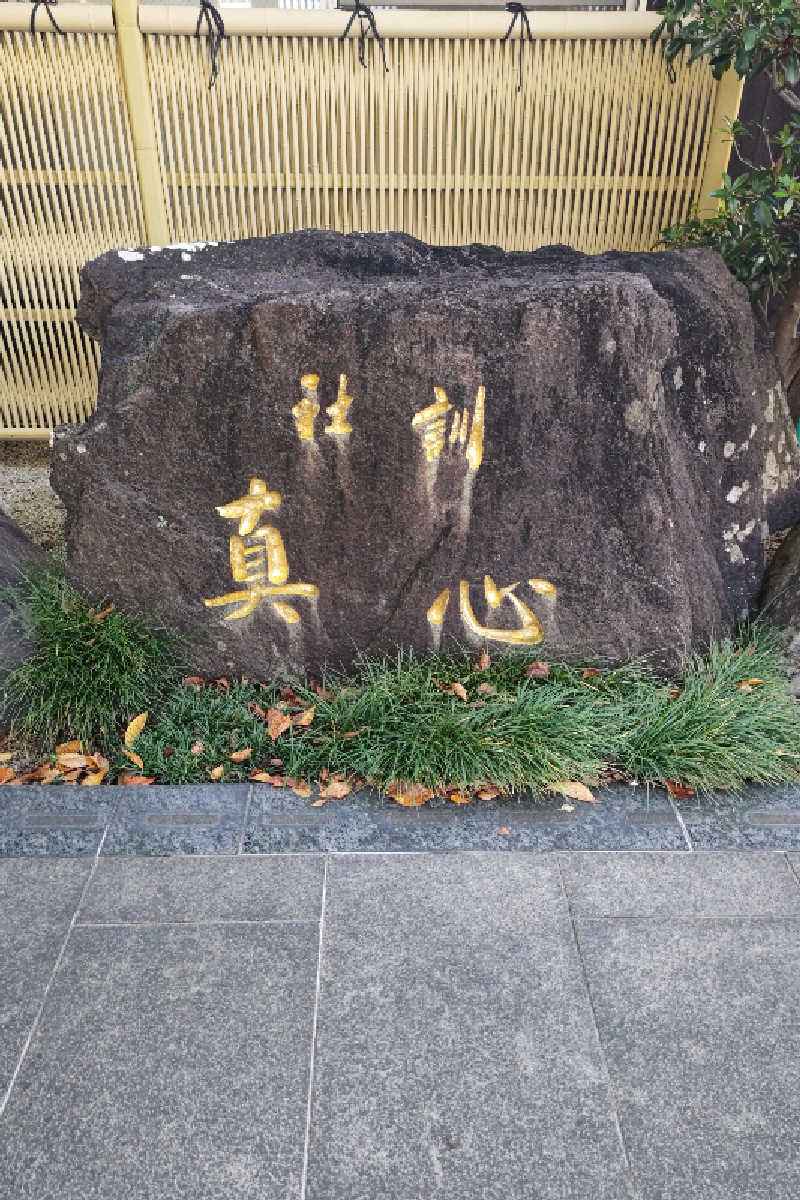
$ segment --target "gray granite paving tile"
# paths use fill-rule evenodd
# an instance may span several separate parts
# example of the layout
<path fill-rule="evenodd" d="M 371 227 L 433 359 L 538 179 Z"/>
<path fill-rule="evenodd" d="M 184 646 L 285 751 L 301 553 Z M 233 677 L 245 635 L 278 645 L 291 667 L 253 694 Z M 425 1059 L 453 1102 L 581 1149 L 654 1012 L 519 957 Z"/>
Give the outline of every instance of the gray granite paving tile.
<path fill-rule="evenodd" d="M 340 801 L 313 808 L 310 799 L 297 798 L 290 790 L 253 785 L 244 842 L 244 852 L 284 851 L 451 850 L 657 849 L 686 850 L 683 834 L 663 794 L 648 796 L 644 788 L 622 788 L 596 791 L 598 804 L 574 804 L 571 812 L 562 809 L 563 799 L 525 797 L 500 801 L 474 801 L 462 807 L 445 801 L 433 801 L 418 809 L 404 808 L 366 788 Z"/>
<path fill-rule="evenodd" d="M 300 1196 L 317 960 L 317 927 L 304 925 L 151 926 L 73 929 L 64 961 L 51 989 L 40 1027 L 11 1096 L 0 1146 L 1 1194 L 19 1200 L 282 1200 Z"/>
<path fill-rule="evenodd" d="M 783 854 L 772 852 L 729 852 L 716 854 L 574 853 L 559 855 L 559 861 L 573 915 L 592 917 L 719 916 L 800 916 L 800 890 Z"/>
<path fill-rule="evenodd" d="M 704 799 L 698 802 L 680 801 L 679 808 L 686 825 L 692 844 L 696 849 L 712 850 L 731 849 L 800 849 L 800 786 L 760 787 L 746 787 L 736 796 L 719 794 L 713 799 Z"/>
<path fill-rule="evenodd" d="M 220 785 L 121 787 L 118 807 L 109 829 L 102 853 L 108 855 L 233 854 L 239 848 L 249 785 L 228 784 Z"/>
<path fill-rule="evenodd" d="M 101 858 L 80 914 L 80 923 L 153 921 L 188 922 L 231 920 L 270 921 L 281 920 L 318 921 L 320 914 L 325 859 L 321 855 L 215 857 L 177 856 L 166 858 Z"/>
<path fill-rule="evenodd" d="M 797 1063 L 800 1058 L 800 922 L 796 919 L 672 919 L 655 920 L 577 920 L 577 929 L 599 1028 L 610 1069 L 640 1200 L 795 1200 L 800 1193 L 800 1092 Z"/>
<path fill-rule="evenodd" d="M 73 857 L 96 854 L 104 828 L 110 819 L 119 794 L 119 789 L 105 786 L 89 787 L 63 785 L 0 787 L 0 858 L 33 855 Z"/>
<path fill-rule="evenodd" d="M 336 855 L 329 865 L 309 1161 L 308 1200 L 508 1200 L 513 1197 L 608 1200 L 631 1196 L 584 981 L 554 860 L 527 855 L 485 854 L 419 855 Z"/>
<path fill-rule="evenodd" d="M 40 1004 L 93 861 L 86 858 L 77 860 L 36 858 L 0 860 L 0 1100 L 5 1092 Z"/>

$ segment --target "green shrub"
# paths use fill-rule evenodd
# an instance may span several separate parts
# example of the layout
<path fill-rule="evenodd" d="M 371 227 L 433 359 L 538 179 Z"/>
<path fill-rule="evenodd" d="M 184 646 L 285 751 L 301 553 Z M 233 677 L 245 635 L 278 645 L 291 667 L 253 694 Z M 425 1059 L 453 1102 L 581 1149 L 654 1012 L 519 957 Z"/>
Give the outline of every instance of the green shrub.
<path fill-rule="evenodd" d="M 106 602 L 92 605 L 66 582 L 61 566 L 55 564 L 46 570 L 32 573 L 21 585 L 5 592 L 33 647 L 33 655 L 12 668 L 3 680 L 4 706 L 18 735 L 29 745 L 50 747 L 60 740 L 78 738 L 101 749 L 118 744 L 119 731 L 130 715 L 160 702 L 180 677 L 179 639 L 166 631 L 151 629 L 143 619 L 119 612 Z"/>

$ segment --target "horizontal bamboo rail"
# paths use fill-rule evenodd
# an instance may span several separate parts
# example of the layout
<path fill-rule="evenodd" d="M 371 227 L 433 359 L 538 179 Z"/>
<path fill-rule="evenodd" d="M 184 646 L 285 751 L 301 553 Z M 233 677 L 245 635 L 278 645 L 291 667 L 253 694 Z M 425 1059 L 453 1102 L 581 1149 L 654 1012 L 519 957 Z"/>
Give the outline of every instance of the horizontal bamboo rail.
<path fill-rule="evenodd" d="M 66 32 L 87 33 L 114 33 L 113 11 L 110 4 L 59 3 L 53 10 L 58 26 Z M 0 4 L 0 30 L 28 32 L 30 28 L 32 3 L 20 3 L 12 1 Z M 36 13 L 35 28 L 37 33 L 55 32 L 46 11 L 41 7 Z"/>
<path fill-rule="evenodd" d="M 713 131 L 739 102 L 736 81 L 715 82 L 703 63 L 682 67 L 670 85 L 660 49 L 648 41 L 659 14 L 624 12 L 532 12 L 533 44 L 522 47 L 523 85 L 518 91 L 519 39 L 502 43 L 510 19 L 505 11 L 391 10 L 376 14 L 390 69 L 387 74 L 371 37 L 363 70 L 354 40 L 339 42 L 350 13 L 333 10 L 226 9 L 219 77 L 209 89 L 209 42 L 195 37 L 198 9 L 114 0 L 114 6 L 59 3 L 54 13 L 66 36 L 58 36 L 41 8 L 30 37 L 30 4 L 0 3 L 0 430 L 0 438 L 46 437 L 55 423 L 84 420 L 94 406 L 98 350 L 73 321 L 82 263 L 111 247 L 262 236 L 298 228 L 399 229 L 441 244 L 486 242 L 522 250 L 560 241 L 592 254 L 609 248 L 652 249 L 663 226 L 684 218 L 703 192 L 718 184 L 728 151 Z"/>
<path fill-rule="evenodd" d="M 423 38 L 500 39 L 509 28 L 509 15 L 506 11 L 460 10 L 414 10 L 377 11 L 376 18 L 379 32 L 383 38 Z M 347 10 L 255 9 L 224 9 L 225 32 L 232 36 L 262 36 L 338 38 L 343 32 L 351 14 Z M 609 39 L 646 38 L 659 22 L 659 13 L 541 11 L 531 14 L 530 23 L 534 38 L 557 39 L 598 38 Z M 139 26 L 143 33 L 193 35 L 197 25 L 197 11 L 192 6 L 149 4 L 139 7 Z M 353 22 L 349 36 L 355 39 L 358 34 L 358 22 Z"/>

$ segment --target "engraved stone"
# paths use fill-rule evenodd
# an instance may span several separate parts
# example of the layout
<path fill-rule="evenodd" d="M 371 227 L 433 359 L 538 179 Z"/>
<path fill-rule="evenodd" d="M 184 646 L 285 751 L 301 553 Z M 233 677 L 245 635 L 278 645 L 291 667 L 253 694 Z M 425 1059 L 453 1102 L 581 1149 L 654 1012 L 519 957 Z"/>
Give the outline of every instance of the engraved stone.
<path fill-rule="evenodd" d="M 44 828 L 46 829 L 94 827 L 98 826 L 98 814 L 90 812 L 62 811 L 64 812 L 38 813 L 25 814 L 23 824 L 26 829 Z"/>
<path fill-rule="evenodd" d="M 671 668 L 755 606 L 763 575 L 762 521 L 785 524 L 800 511 L 800 456 L 766 332 L 757 322 L 743 288 L 711 250 L 586 256 L 561 246 L 510 255 L 490 247 L 430 247 L 404 235 L 309 231 L 198 249 L 188 275 L 179 250 L 145 251 L 131 262 L 111 251 L 84 268 L 79 320 L 101 344 L 103 363 L 96 418 L 55 435 L 51 477 L 68 511 L 68 572 L 74 584 L 185 632 L 193 669 L 207 676 L 310 670 L 407 645 L 421 651 L 459 645 L 527 648 L 541 643 L 542 657 L 582 660 L 589 653 L 615 661 L 646 653 Z M 737 554 L 725 549 L 732 488 L 736 491 Z M 788 450 L 779 480 L 768 470 L 783 435 Z M 725 459 L 727 441 L 741 449 Z"/>
<path fill-rule="evenodd" d="M 219 814 L 210 812 L 181 812 L 148 813 L 146 817 L 146 823 L 152 826 L 167 827 L 194 826 L 213 826 L 219 824 Z"/>

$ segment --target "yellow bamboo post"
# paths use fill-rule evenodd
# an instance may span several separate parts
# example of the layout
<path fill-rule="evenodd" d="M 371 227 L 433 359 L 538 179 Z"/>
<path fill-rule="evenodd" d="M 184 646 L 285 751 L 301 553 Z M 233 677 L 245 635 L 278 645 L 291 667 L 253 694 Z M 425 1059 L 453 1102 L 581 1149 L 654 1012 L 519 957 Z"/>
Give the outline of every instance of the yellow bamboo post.
<path fill-rule="evenodd" d="M 697 209 L 699 217 L 713 216 L 718 210 L 720 201 L 710 196 L 710 192 L 720 187 L 723 175 L 727 169 L 731 152 L 730 139 L 724 124 L 726 118 L 733 120 L 737 118 L 743 87 L 743 81 L 731 67 L 723 76 L 718 84 L 709 133 L 708 148 L 702 181 L 698 194 Z"/>
<path fill-rule="evenodd" d="M 157 151 L 154 117 L 151 103 L 143 36 L 138 24 L 138 0 L 112 0 L 115 18 L 121 68 L 132 135 L 146 236 L 150 244 L 163 245 L 169 241 L 168 222 L 163 183 Z"/>

